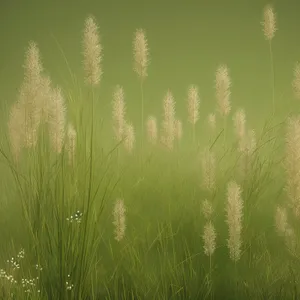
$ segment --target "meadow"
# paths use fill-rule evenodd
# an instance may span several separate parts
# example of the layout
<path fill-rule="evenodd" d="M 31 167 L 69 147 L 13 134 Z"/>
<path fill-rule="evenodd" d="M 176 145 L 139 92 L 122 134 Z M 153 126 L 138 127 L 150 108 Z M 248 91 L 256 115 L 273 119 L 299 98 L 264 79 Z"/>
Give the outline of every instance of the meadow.
<path fill-rule="evenodd" d="M 215 71 L 215 111 L 204 117 L 200 116 L 201 98 L 198 86 L 191 83 L 186 92 L 186 118 L 181 120 L 177 116 L 175 96 L 167 88 L 161 102 L 161 115 L 153 115 L 144 109 L 147 92 L 144 87 L 151 53 L 145 30 L 137 28 L 133 41 L 133 70 L 136 74 L 136 87 L 140 92 L 140 98 L 135 101 L 140 113 L 140 120 L 137 125 L 130 120 L 126 103 L 126 87 L 116 84 L 110 100 L 111 116 L 101 115 L 101 80 L 106 71 L 102 69 L 103 51 L 98 26 L 94 17 L 90 16 L 85 20 L 82 40 L 83 68 L 85 77 L 82 81 L 73 73 L 61 47 L 72 89 L 67 90 L 55 85 L 44 67 L 37 42 L 29 42 L 23 67 L 24 76 L 15 102 L 7 111 L 7 126 L 1 140 L 0 150 L 3 173 L 1 200 L 0 299 L 7 299 L 228 299 L 296 299 L 300 298 L 299 269 L 300 163 L 300 116 L 292 112 L 279 122 L 275 122 L 276 101 L 283 101 L 275 95 L 272 39 L 276 34 L 276 16 L 272 6 L 266 5 L 263 16 L 262 29 L 270 55 L 270 78 L 266 78 L 266 87 L 269 91 L 270 112 L 260 130 L 254 130 L 247 120 L 247 111 L 231 102 L 231 87 L 234 80 L 225 61 Z M 300 64 L 295 62 L 294 77 L 291 85 L 296 99 L 300 99 Z"/>

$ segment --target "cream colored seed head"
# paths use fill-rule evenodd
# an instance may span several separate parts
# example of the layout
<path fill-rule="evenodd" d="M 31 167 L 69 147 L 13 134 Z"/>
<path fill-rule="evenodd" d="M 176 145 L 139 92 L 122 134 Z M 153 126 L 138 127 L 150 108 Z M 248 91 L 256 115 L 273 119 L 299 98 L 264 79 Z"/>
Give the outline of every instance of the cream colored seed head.
<path fill-rule="evenodd" d="M 146 32 L 142 29 L 137 29 L 135 33 L 134 42 L 133 41 L 134 57 L 134 70 L 138 75 L 141 79 L 143 79 L 147 77 L 147 68 L 149 64 L 149 52 L 148 45 L 145 33 Z"/>
<path fill-rule="evenodd" d="M 93 16 L 89 16 L 85 22 L 85 26 L 83 40 L 83 52 L 84 60 L 83 60 L 85 75 L 85 80 L 86 84 L 94 86 L 99 83 L 102 75 L 101 63 L 102 57 L 102 47 L 100 43 L 100 39 L 98 33 L 98 27 Z"/>
<path fill-rule="evenodd" d="M 277 30 L 276 25 L 276 18 L 273 7 L 270 5 L 266 5 L 264 9 L 264 19 L 262 23 L 263 27 L 263 31 L 266 39 L 269 41 L 270 41 L 274 38 L 276 30 Z"/>

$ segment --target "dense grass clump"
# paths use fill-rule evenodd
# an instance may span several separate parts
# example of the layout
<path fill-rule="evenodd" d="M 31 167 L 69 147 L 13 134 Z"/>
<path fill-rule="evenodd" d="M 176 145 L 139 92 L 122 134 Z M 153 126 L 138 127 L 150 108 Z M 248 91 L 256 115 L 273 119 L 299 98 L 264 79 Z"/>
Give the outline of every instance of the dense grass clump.
<path fill-rule="evenodd" d="M 166 90 L 161 107 L 162 117 L 145 112 L 144 107 L 145 93 L 144 84 L 150 60 L 149 48 L 145 30 L 137 29 L 133 42 L 134 69 L 140 80 L 141 99 L 135 103 L 141 110 L 140 127 L 133 123 L 126 107 L 125 88 L 117 83 L 110 99 L 112 106 L 110 140 L 101 139 L 98 134 L 107 120 L 97 109 L 98 90 L 104 73 L 102 69 L 102 48 L 97 24 L 92 15 L 86 19 L 83 37 L 83 52 L 84 86 L 80 85 L 74 74 L 70 75 L 75 84 L 73 93 L 54 85 L 44 69 L 38 46 L 35 42 L 30 42 L 25 56 L 24 77 L 16 101 L 10 109 L 7 134 L 3 139 L 0 151 L 7 167 L 0 221 L 3 229 L 0 256 L 0 299 L 241 299 L 296 299 L 300 296 L 299 273 L 300 159 L 300 116 L 290 116 L 278 124 L 274 123 L 275 101 L 272 44 L 276 29 L 275 15 L 272 6 L 267 6 L 264 12 L 263 32 L 270 46 L 272 88 L 270 93 L 273 107 L 261 131 L 255 131 L 247 121 L 247 112 L 241 107 L 236 108 L 231 99 L 231 79 L 228 65 L 222 64 L 217 68 L 215 76 L 216 109 L 206 117 L 200 114 L 200 92 L 197 85 L 192 84 L 187 88 L 186 121 L 178 119 L 175 98 L 171 90 Z M 297 63 L 292 85 L 297 98 L 300 90 L 300 71 Z M 198 133 L 200 126 L 207 128 L 209 138 Z M 74 97 L 74 90 L 83 92 Z"/>

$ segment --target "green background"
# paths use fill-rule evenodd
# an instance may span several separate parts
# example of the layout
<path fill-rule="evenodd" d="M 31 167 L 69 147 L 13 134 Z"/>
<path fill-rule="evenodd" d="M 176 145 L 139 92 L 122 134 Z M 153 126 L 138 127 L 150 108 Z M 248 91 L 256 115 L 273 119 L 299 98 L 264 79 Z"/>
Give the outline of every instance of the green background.
<path fill-rule="evenodd" d="M 127 115 L 136 127 L 140 122 L 140 92 L 138 79 L 133 70 L 132 40 L 136 28 L 145 28 L 150 50 L 151 62 L 148 71 L 149 75 L 145 83 L 145 112 L 160 117 L 162 113 L 162 100 L 168 88 L 172 91 L 176 101 L 178 117 L 186 122 L 187 118 L 186 105 L 186 94 L 189 83 L 199 85 L 201 101 L 201 119 L 215 109 L 214 84 L 214 74 L 219 64 L 224 63 L 228 65 L 232 82 L 232 102 L 233 110 L 239 107 L 244 107 L 251 127 L 257 127 L 261 120 L 265 119 L 266 113 L 271 113 L 272 96 L 270 77 L 270 60 L 268 43 L 264 38 L 261 24 L 264 6 L 269 2 L 260 0 L 159 1 L 106 1 L 34 0 L 18 1 L 0 0 L 0 27 L 1 53 L 0 60 L 1 104 L 15 101 L 23 74 L 22 66 L 26 49 L 30 40 L 36 41 L 40 49 L 44 66 L 54 83 L 66 88 L 71 81 L 66 65 L 55 39 L 59 42 L 75 74 L 83 83 L 82 58 L 82 34 L 86 17 L 91 13 L 95 16 L 100 29 L 101 41 L 103 48 L 103 76 L 99 93 L 105 106 L 100 103 L 104 114 L 110 115 L 113 89 L 116 84 L 120 84 L 124 87 L 127 106 Z M 293 96 L 291 84 L 295 62 L 300 59 L 299 17 L 300 1 L 296 0 L 273 1 L 277 18 L 278 30 L 273 41 L 273 50 L 275 67 L 276 115 L 281 118 L 292 107 L 297 110 L 297 101 Z"/>

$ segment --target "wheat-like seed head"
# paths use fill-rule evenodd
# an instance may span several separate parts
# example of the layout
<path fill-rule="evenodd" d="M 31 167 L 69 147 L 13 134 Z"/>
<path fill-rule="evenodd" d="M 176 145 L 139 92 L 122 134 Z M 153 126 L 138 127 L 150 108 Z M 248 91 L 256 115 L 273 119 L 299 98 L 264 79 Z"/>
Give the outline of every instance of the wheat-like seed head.
<path fill-rule="evenodd" d="M 210 191 L 212 191 L 215 187 L 216 180 L 215 175 L 216 177 L 216 162 L 214 153 L 207 147 L 204 150 L 202 158 L 202 178 L 203 182 L 202 183 L 204 188 Z"/>
<path fill-rule="evenodd" d="M 52 90 L 51 104 L 51 108 L 49 114 L 49 129 L 50 139 L 53 150 L 57 153 L 61 153 L 64 141 L 65 135 L 65 115 L 66 109 L 61 89 L 57 87 Z"/>
<path fill-rule="evenodd" d="M 69 165 L 73 166 L 74 164 L 75 157 L 76 141 L 76 133 L 75 129 L 72 124 L 70 124 L 68 125 L 67 136 L 67 148 L 69 163 Z"/>
<path fill-rule="evenodd" d="M 234 125 L 237 137 L 239 138 L 237 139 L 242 139 L 245 135 L 245 131 L 246 117 L 244 109 L 238 109 L 235 114 L 233 118 Z"/>
<path fill-rule="evenodd" d="M 24 139 L 24 146 L 28 148 L 36 146 L 37 141 L 37 136 L 38 130 L 40 123 L 41 117 L 40 112 L 41 104 L 40 106 L 41 99 L 47 95 L 43 82 L 42 75 L 43 68 L 40 57 L 40 53 L 36 43 L 30 42 L 26 53 L 24 65 L 24 78 L 23 82 L 19 91 L 19 97 L 18 101 L 20 106 L 23 111 L 24 115 L 24 126 L 25 130 Z"/>
<path fill-rule="evenodd" d="M 266 40 L 271 41 L 274 37 L 276 30 L 277 30 L 276 25 L 276 18 L 273 7 L 270 5 L 266 5 L 264 9 L 264 19 L 262 23 L 263 27 L 263 30 Z"/>
<path fill-rule="evenodd" d="M 215 82 L 216 86 L 216 95 L 218 106 L 219 111 L 223 117 L 227 116 L 230 113 L 231 109 L 231 105 L 229 99 L 231 92 L 230 93 L 231 82 L 228 69 L 226 65 L 221 65 L 217 70 L 216 74 L 216 78 Z"/>
<path fill-rule="evenodd" d="M 149 143 L 152 143 L 150 144 L 155 145 L 157 142 L 158 133 L 157 124 L 157 119 L 153 116 L 149 116 L 147 122 L 147 134 Z"/>
<path fill-rule="evenodd" d="M 196 86 L 192 85 L 191 85 L 188 90 L 188 120 L 191 124 L 195 125 L 199 119 L 199 111 L 200 99 L 198 93 L 198 89 Z"/>
<path fill-rule="evenodd" d="M 113 219 L 114 217 L 113 223 L 115 227 L 114 234 L 115 232 L 115 239 L 119 242 L 124 238 L 125 234 L 126 225 L 125 220 L 125 216 L 126 210 L 123 199 L 118 199 L 115 204 L 113 212 Z"/>
<path fill-rule="evenodd" d="M 161 142 L 170 150 L 172 150 L 174 146 L 175 132 L 175 102 L 172 93 L 168 90 L 163 102 L 163 106 L 164 112 L 163 116 L 162 133 Z"/>
<path fill-rule="evenodd" d="M 100 43 L 100 39 L 98 33 L 98 27 L 93 16 L 89 16 L 85 21 L 85 25 L 83 37 L 83 55 L 84 57 L 83 62 L 85 74 L 85 80 L 86 84 L 94 86 L 99 83 L 102 75 L 101 63 L 102 57 L 102 47 Z"/>
<path fill-rule="evenodd" d="M 10 146 L 14 161 L 17 163 L 19 160 L 20 155 L 22 148 L 24 145 L 24 140 L 25 132 L 24 123 L 25 123 L 23 110 L 19 103 L 17 102 L 12 106 L 9 117 L 8 124 L 8 129 L 10 144 Z"/>
<path fill-rule="evenodd" d="M 207 119 L 209 127 L 210 127 L 213 132 L 216 128 L 216 117 L 215 113 L 211 113 L 208 115 L 208 119 Z"/>
<path fill-rule="evenodd" d="M 288 119 L 286 135 L 286 151 L 284 164 L 287 177 L 287 180 L 285 188 L 290 201 L 290 205 L 295 215 L 299 217 L 300 215 L 300 162 L 300 117 L 294 117 Z"/>
<path fill-rule="evenodd" d="M 35 95 L 32 95 L 33 90 L 27 83 L 23 83 L 19 91 L 18 101 L 24 115 L 24 128 L 25 132 L 24 137 L 24 147 L 29 148 L 35 147 L 37 140 L 37 134 L 40 120 L 39 111 L 36 99 L 36 90 L 34 91 Z"/>
<path fill-rule="evenodd" d="M 292 82 L 292 85 L 296 98 L 300 99 L 300 63 L 298 62 L 297 62 L 295 67 L 294 70 L 294 78 Z"/>
<path fill-rule="evenodd" d="M 40 118 L 39 123 L 43 124 L 48 122 L 49 114 L 51 103 L 51 88 L 52 90 L 51 84 L 51 80 L 49 76 L 43 76 L 42 78 L 41 76 L 40 89 L 39 94 L 37 100 L 38 117 Z"/>
<path fill-rule="evenodd" d="M 133 41 L 134 61 L 134 70 L 142 80 L 146 78 L 147 76 L 147 68 L 149 64 L 149 54 L 148 43 L 146 38 L 145 31 L 142 29 L 137 29 L 135 33 L 134 42 Z"/>
<path fill-rule="evenodd" d="M 123 88 L 119 85 L 117 85 L 114 92 L 113 99 L 113 112 L 112 110 L 113 127 L 114 131 L 117 142 L 121 142 L 123 138 L 125 123 L 125 116 L 126 110 L 124 98 L 124 92 Z"/>
<path fill-rule="evenodd" d="M 40 53 L 39 49 L 37 45 L 34 41 L 29 41 L 29 46 L 26 52 L 24 66 L 23 64 L 24 70 L 24 81 L 28 83 L 31 83 L 31 85 L 37 87 L 39 84 L 40 79 L 43 71 L 43 67 L 41 61 Z"/>
<path fill-rule="evenodd" d="M 209 221 L 209 222 L 205 224 L 204 229 L 203 239 L 204 241 L 204 251 L 205 255 L 210 256 L 212 256 L 215 250 L 216 246 L 216 233 L 215 228 L 211 221 Z"/>
<path fill-rule="evenodd" d="M 211 202 L 209 200 L 205 199 L 202 204 L 202 214 L 203 214 L 205 219 L 207 220 L 211 220 L 210 219 L 213 213 L 213 208 Z"/>
<path fill-rule="evenodd" d="M 241 253 L 241 243 L 242 245 L 241 238 L 242 223 L 243 211 L 243 202 L 241 196 L 241 188 L 236 182 L 232 181 L 228 183 L 227 190 L 227 205 L 226 209 L 227 217 L 227 221 L 229 229 L 229 238 L 227 241 L 230 254 L 230 259 L 236 262 L 240 259 Z"/>
<path fill-rule="evenodd" d="M 128 153 L 132 153 L 134 147 L 135 141 L 135 135 L 134 128 L 132 124 L 133 123 L 126 123 L 124 133 L 124 146 L 126 150 Z"/>

